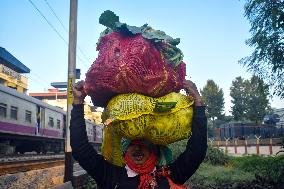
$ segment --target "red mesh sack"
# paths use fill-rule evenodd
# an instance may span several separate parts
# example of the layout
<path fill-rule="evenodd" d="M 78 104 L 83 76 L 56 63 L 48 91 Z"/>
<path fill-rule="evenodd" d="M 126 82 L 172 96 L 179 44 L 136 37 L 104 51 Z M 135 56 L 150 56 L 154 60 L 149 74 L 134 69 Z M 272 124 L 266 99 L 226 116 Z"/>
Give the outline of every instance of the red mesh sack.
<path fill-rule="evenodd" d="M 110 98 L 118 94 L 129 93 L 137 93 L 152 97 L 160 97 L 172 92 L 178 92 L 182 87 L 186 72 L 185 71 L 186 66 L 183 62 L 175 68 L 171 65 L 166 63 L 161 54 L 150 40 L 144 38 L 139 34 L 133 36 L 125 35 L 116 31 L 101 38 L 97 48 L 99 55 L 86 74 L 85 85 L 84 87 L 86 92 L 92 99 L 93 105 L 105 107 Z"/>

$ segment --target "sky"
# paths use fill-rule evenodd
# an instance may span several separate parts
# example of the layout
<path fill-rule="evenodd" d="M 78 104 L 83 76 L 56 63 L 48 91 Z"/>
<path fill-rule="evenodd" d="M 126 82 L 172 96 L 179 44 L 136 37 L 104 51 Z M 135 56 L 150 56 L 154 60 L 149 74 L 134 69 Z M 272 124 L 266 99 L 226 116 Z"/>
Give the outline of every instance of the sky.
<path fill-rule="evenodd" d="M 238 64 L 239 59 L 248 56 L 253 50 L 244 43 L 251 35 L 249 31 L 251 26 L 244 16 L 244 0 L 177 0 L 173 1 L 167 0 L 145 0 L 141 1 L 125 0 L 78 0 L 77 35 L 77 59 L 76 67 L 81 69 L 81 79 L 85 79 L 85 74 L 97 57 L 96 44 L 100 34 L 106 27 L 99 24 L 99 15 L 106 10 L 111 10 L 120 17 L 120 21 L 129 25 L 140 26 L 146 23 L 155 29 L 161 30 L 174 38 L 180 38 L 181 42 L 178 46 L 183 52 L 188 77 L 201 89 L 205 86 L 208 79 L 212 79 L 224 91 L 225 111 L 229 115 L 231 105 L 230 87 L 234 79 L 239 76 L 249 80 L 251 76 L 242 65 Z M 31 72 L 26 75 L 29 79 L 29 92 L 41 92 L 51 88 L 50 82 L 67 82 L 68 68 L 68 37 L 70 0 L 0 0 L 0 46 L 8 51 L 29 68 Z M 284 108 L 284 100 L 274 96 L 270 101 L 272 108 Z"/>

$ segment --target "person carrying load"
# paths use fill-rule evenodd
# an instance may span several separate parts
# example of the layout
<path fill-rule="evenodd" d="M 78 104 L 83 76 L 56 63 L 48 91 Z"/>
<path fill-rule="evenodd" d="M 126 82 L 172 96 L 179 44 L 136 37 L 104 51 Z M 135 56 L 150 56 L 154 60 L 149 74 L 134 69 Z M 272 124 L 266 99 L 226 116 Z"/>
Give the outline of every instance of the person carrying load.
<path fill-rule="evenodd" d="M 71 112 L 70 131 L 72 154 L 74 158 L 96 182 L 100 189 L 179 189 L 186 188 L 183 184 L 194 174 L 205 157 L 207 148 L 207 119 L 205 115 L 205 107 L 195 84 L 191 81 L 185 79 L 185 64 L 182 60 L 183 54 L 176 46 L 179 42 L 178 38 L 174 39 L 161 31 L 153 29 L 146 24 L 140 27 L 130 26 L 124 23 L 119 22 L 119 17 L 110 11 L 105 11 L 100 18 L 100 23 L 108 27 L 102 33 L 97 46 L 99 53 L 98 57 L 87 72 L 85 81 L 80 81 L 73 86 L 73 108 Z M 98 154 L 87 139 L 83 105 L 86 95 L 90 96 L 94 105 L 105 108 L 101 118 L 105 126 L 102 147 L 102 154 Z M 167 145 L 188 138 L 186 149 L 177 159 L 173 160 L 171 152 Z M 187 96 L 179 93 L 181 89 L 185 89 Z"/>
<path fill-rule="evenodd" d="M 123 158 L 125 162 L 125 166 L 123 167 L 117 166 L 110 163 L 101 155 L 96 152 L 96 151 L 88 141 L 85 127 L 83 103 L 86 95 L 83 90 L 83 82 L 80 82 L 75 85 L 73 90 L 74 98 L 73 108 L 71 114 L 70 130 L 71 140 L 72 154 L 75 160 L 79 162 L 79 163 L 96 182 L 99 187 L 105 189 L 152 189 L 156 188 L 165 189 L 185 188 L 183 185 L 196 171 L 206 155 L 207 145 L 207 119 L 205 115 L 205 107 L 194 83 L 190 81 L 185 81 L 184 88 L 194 99 L 193 115 L 192 122 L 192 135 L 188 141 L 185 151 L 173 162 L 163 167 L 158 167 L 159 157 L 159 146 L 142 139 L 132 140 L 122 140 L 122 144 Z"/>

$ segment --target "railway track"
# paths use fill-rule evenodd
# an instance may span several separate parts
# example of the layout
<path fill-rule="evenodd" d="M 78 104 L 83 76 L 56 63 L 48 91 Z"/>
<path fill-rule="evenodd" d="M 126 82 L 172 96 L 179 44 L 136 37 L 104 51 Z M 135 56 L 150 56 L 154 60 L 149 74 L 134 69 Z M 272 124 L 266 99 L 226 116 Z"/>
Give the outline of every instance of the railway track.
<path fill-rule="evenodd" d="M 60 158 L 64 157 L 64 153 L 60 153 L 62 154 L 20 154 L 4 155 L 0 155 L 0 163 L 9 162 L 21 161 L 32 160 L 49 159 Z"/>
<path fill-rule="evenodd" d="M 55 166 L 64 165 L 64 156 L 61 156 L 57 157 L 53 157 L 42 159 L 28 159 L 24 160 L 6 161 L 0 162 L 0 176 L 2 175 L 15 173 L 20 172 L 24 172 L 32 170 L 47 168 L 53 167 Z"/>

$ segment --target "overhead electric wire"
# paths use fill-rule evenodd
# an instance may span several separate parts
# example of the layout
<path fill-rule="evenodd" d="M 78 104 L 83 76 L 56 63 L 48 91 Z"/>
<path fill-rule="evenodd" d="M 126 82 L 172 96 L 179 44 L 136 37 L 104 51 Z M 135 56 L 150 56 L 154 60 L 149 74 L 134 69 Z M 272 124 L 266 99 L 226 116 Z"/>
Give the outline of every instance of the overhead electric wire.
<path fill-rule="evenodd" d="M 57 15 L 55 11 L 52 7 L 48 2 L 49 1 L 45 0 L 45 2 L 51 11 L 52 13 L 56 18 L 61 25 L 65 32 L 68 34 L 68 30 L 65 26 L 61 20 Z M 80 47 L 78 43 L 78 49 L 83 56 L 88 63 L 89 61 L 89 59 Z"/>
<path fill-rule="evenodd" d="M 46 84 L 46 81 L 42 82 L 44 81 L 40 79 L 39 81 L 39 79 L 35 77 L 35 74 L 31 72 L 29 76 L 27 76 L 28 78 L 29 79 L 35 82 L 32 83 L 42 87 L 47 88 L 49 88 L 49 84 Z"/>
<path fill-rule="evenodd" d="M 43 79 L 42 78 L 42 77 L 38 75 L 34 72 L 31 72 L 31 74 L 32 74 L 45 83 L 49 83 L 49 82 Z"/>
<path fill-rule="evenodd" d="M 63 37 L 56 29 L 47 19 L 43 14 L 32 1 L 33 0 L 28 0 L 38 12 L 45 20 L 48 24 L 57 34 L 65 43 L 68 47 L 68 43 L 67 42 Z"/>
<path fill-rule="evenodd" d="M 52 7 L 48 2 L 49 1 L 45 0 L 45 2 L 51 11 L 52 13 L 56 18 L 59 22 L 66 33 L 68 34 L 68 30 L 67 29 L 61 20 L 57 15 Z M 83 56 L 88 63 L 89 61 L 89 59 L 80 47 L 78 44 L 78 49 Z"/>
<path fill-rule="evenodd" d="M 51 23 L 44 15 L 39 9 L 32 1 L 33 0 L 28 0 L 37 11 L 44 19 L 48 24 L 56 33 L 64 42 L 68 47 L 68 43 L 64 38 L 56 29 Z M 87 69 L 89 66 L 85 64 L 83 60 L 78 56 L 77 58 L 82 62 L 84 66 L 86 66 Z M 53 12 L 55 13 L 54 10 Z"/>
<path fill-rule="evenodd" d="M 65 27 L 63 23 L 57 15 L 54 10 L 48 2 L 49 1 L 45 0 L 45 2 L 53 14 L 57 19 L 58 20 L 65 31 L 67 34 L 68 32 L 68 31 L 66 27 Z"/>

